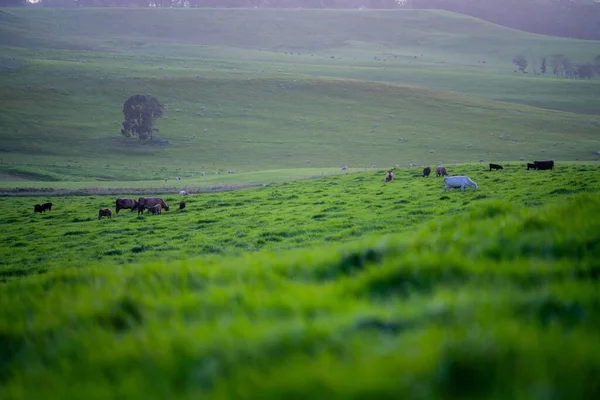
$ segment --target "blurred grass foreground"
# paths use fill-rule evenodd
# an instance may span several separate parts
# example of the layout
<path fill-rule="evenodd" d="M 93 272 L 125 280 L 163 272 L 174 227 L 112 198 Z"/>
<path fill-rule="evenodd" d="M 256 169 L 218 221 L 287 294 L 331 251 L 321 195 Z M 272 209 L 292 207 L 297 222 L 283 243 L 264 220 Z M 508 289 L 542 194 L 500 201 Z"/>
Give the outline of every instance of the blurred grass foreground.
<path fill-rule="evenodd" d="M 31 399 L 154 398 L 339 399 L 356 398 L 397 399 L 401 398 L 586 399 L 600 398 L 600 306 L 598 278 L 600 269 L 600 195 L 579 193 L 560 203 L 530 209 L 492 200 L 478 205 L 471 212 L 428 223 L 412 236 L 368 236 L 355 242 L 281 252 L 262 251 L 231 257 L 210 257 L 198 260 L 60 269 L 5 282 L 0 293 L 0 398 Z"/>

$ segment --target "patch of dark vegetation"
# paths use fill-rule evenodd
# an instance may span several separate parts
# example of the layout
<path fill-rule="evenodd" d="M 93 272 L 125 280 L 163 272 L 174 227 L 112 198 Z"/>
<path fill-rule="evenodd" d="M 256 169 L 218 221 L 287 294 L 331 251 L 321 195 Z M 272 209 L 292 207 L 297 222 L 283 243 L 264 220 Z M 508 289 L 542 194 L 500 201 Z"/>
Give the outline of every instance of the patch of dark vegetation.
<path fill-rule="evenodd" d="M 358 320 L 355 324 L 355 328 L 359 330 L 369 330 L 376 331 L 383 334 L 392 335 L 396 335 L 405 330 L 412 328 L 414 325 L 409 322 L 389 321 L 385 321 L 376 317 L 369 317 Z"/>
<path fill-rule="evenodd" d="M 567 302 L 550 297 L 545 297 L 522 305 L 517 308 L 517 313 L 521 316 L 532 317 L 544 326 L 557 323 L 566 328 L 571 328 L 584 322 L 588 316 L 585 307 L 577 302 L 569 301 Z"/>
<path fill-rule="evenodd" d="M 18 219 L 14 218 L 8 218 L 6 219 L 1 221 L 0 224 L 4 225 L 5 224 L 10 224 L 18 222 Z"/>
<path fill-rule="evenodd" d="M 336 212 L 343 211 L 343 208 L 341 207 L 337 207 L 333 206 L 335 207 L 328 207 L 321 211 L 325 213 L 328 212 Z"/>
<path fill-rule="evenodd" d="M 13 248 L 20 248 L 25 247 L 28 245 L 24 242 L 17 242 L 13 244 L 10 246 Z"/>
<path fill-rule="evenodd" d="M 118 332 L 124 332 L 142 324 L 143 318 L 141 308 L 130 296 L 124 296 L 114 303 L 107 312 L 98 317 L 99 322 L 103 325 L 111 328 Z"/>
<path fill-rule="evenodd" d="M 476 196 L 472 199 L 475 200 L 480 200 L 489 198 L 489 196 L 482 194 Z"/>
<path fill-rule="evenodd" d="M 427 265 L 423 265 L 410 267 L 405 265 L 400 266 L 388 270 L 382 274 L 373 275 L 368 279 L 366 289 L 368 293 L 375 297 L 384 297 L 397 294 L 403 296 L 408 296 L 412 293 L 429 293 L 433 290 L 434 286 L 440 282 L 447 284 L 463 281 L 467 278 L 467 274 L 463 269 L 458 266 L 450 265 Z"/>
<path fill-rule="evenodd" d="M 443 195 L 445 196 L 441 196 L 440 199 L 441 200 L 449 200 L 450 198 L 449 196 Z"/>
<path fill-rule="evenodd" d="M 410 201 L 405 199 L 401 199 L 397 201 L 393 204 L 409 204 L 410 202 Z"/>
<path fill-rule="evenodd" d="M 218 222 L 218 220 L 208 219 L 201 219 L 196 222 L 201 225 L 205 225 L 212 224 Z"/>
<path fill-rule="evenodd" d="M 497 383 L 493 380 L 503 371 L 509 371 L 514 362 L 514 352 L 509 351 L 501 352 L 498 346 L 478 341 L 465 340 L 458 343 L 451 343 L 447 345 L 442 354 L 436 379 L 443 398 L 484 398 Z"/>
<path fill-rule="evenodd" d="M 413 210 L 408 213 L 408 215 L 429 215 L 434 213 L 432 211 L 420 210 Z"/>
<path fill-rule="evenodd" d="M 349 253 L 343 254 L 336 269 L 345 274 L 350 274 L 358 270 L 362 270 L 369 264 L 373 263 L 378 264 L 382 261 L 384 256 L 383 251 L 370 248 L 367 248 L 362 250 Z"/>
<path fill-rule="evenodd" d="M 91 218 L 85 218 L 83 219 L 76 217 L 72 219 L 72 222 L 76 223 L 83 222 L 88 222 L 94 220 Z"/>
<path fill-rule="evenodd" d="M 140 253 L 145 251 L 151 248 L 150 246 L 144 245 L 140 245 L 132 248 L 131 251 L 133 253 Z"/>
<path fill-rule="evenodd" d="M 11 366 L 20 352 L 23 346 L 23 337 L 7 332 L 0 331 L 0 382 L 5 382 L 10 378 L 12 369 Z"/>
<path fill-rule="evenodd" d="M 573 189 L 559 188 L 549 192 L 550 195 L 564 195 L 577 193 L 581 190 L 577 189 Z"/>
<path fill-rule="evenodd" d="M 84 235 L 88 233 L 84 231 L 68 231 L 63 234 L 63 236 L 73 236 Z"/>
<path fill-rule="evenodd" d="M 327 217 L 326 216 L 325 214 L 316 214 L 311 217 L 311 218 L 317 220 L 323 220 Z"/>
<path fill-rule="evenodd" d="M 108 256 L 122 255 L 124 252 L 122 250 L 116 249 L 112 249 L 105 252 L 103 253 Z"/>

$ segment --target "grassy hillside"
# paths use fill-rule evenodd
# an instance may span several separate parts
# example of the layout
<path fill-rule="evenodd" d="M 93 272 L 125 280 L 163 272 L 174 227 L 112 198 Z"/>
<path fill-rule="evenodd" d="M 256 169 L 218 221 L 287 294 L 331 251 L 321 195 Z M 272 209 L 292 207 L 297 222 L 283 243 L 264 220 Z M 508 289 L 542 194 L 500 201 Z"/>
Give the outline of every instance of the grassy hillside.
<path fill-rule="evenodd" d="M 375 236 L 353 243 L 274 253 L 264 251 L 251 255 L 178 262 L 156 262 L 139 265 L 57 269 L 43 275 L 31 276 L 2 284 L 0 299 L 0 389 L 6 398 L 193 398 L 390 398 L 597 398 L 600 366 L 598 288 L 598 270 L 600 219 L 596 218 L 600 200 L 598 193 L 565 195 L 570 189 L 561 187 L 551 192 L 562 197 L 560 204 L 533 207 L 486 199 L 463 213 L 434 221 L 409 236 Z M 132 217 L 119 216 L 111 221 L 88 221 L 85 225 L 115 226 Z M 473 200 L 474 192 L 448 194 L 450 202 Z M 394 184 L 380 188 L 383 200 Z M 178 217 L 164 214 L 154 220 Z M 286 186 L 276 188 L 283 194 L 288 190 Z"/>
<path fill-rule="evenodd" d="M 595 165 L 558 165 L 555 171 L 527 171 L 521 164 L 505 165 L 505 170 L 488 172 L 482 165 L 447 166 L 448 171 L 455 175 L 466 174 L 480 185 L 477 191 L 444 193 L 442 178 L 421 178 L 421 169 L 399 170 L 393 183 L 383 183 L 383 171 L 332 176 L 319 179 L 273 184 L 245 190 L 216 193 L 203 193 L 182 197 L 175 191 L 162 196 L 172 209 L 158 216 L 121 211 L 110 219 L 98 220 L 98 209 L 109 207 L 115 212 L 115 199 L 119 197 L 140 197 L 126 192 L 109 196 L 90 193 L 84 196 L 34 197 L 0 197 L 0 208 L 5 210 L 0 220 L 7 234 L 0 241 L 0 276 L 6 279 L 68 266 L 79 267 L 94 263 L 115 263 L 126 264 L 143 260 L 178 260 L 210 254 L 233 255 L 265 249 L 281 250 L 330 243 L 345 242 L 373 233 L 413 233 L 421 224 L 444 216 L 467 213 L 482 202 L 493 200 L 503 200 L 510 204 L 530 206 L 563 201 L 572 194 L 581 192 L 596 193 L 600 190 L 600 176 Z M 33 213 L 33 205 L 53 202 L 53 211 L 40 214 Z M 186 208 L 180 212 L 178 205 L 181 200 L 186 200 Z"/>
<path fill-rule="evenodd" d="M 0 175 L 8 179 L 59 180 L 152 180 L 176 176 L 271 170 L 283 170 L 282 177 L 298 175 L 288 169 L 340 167 L 346 165 L 355 168 L 445 162 L 505 161 L 522 159 L 597 160 L 600 101 L 597 96 L 599 81 L 576 81 L 513 73 L 510 58 L 519 53 L 538 57 L 561 52 L 574 61 L 590 61 L 600 50 L 599 43 L 530 35 L 447 12 L 402 10 L 397 12 L 310 10 L 221 10 L 7 9 L 0 14 L 0 41 L 7 46 L 0 58 L 0 127 Z M 158 137 L 169 141 L 168 145 L 140 146 L 119 136 L 122 104 L 130 94 L 140 93 L 152 93 L 167 106 L 166 117 L 158 122 Z"/>

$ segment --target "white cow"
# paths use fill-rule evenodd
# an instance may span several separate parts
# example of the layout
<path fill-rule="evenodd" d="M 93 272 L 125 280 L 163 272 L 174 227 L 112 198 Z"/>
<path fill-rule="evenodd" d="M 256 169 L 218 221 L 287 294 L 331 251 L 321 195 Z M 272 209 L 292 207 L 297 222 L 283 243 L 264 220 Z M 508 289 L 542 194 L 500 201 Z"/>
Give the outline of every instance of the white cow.
<path fill-rule="evenodd" d="M 472 187 L 475 191 L 477 188 L 477 184 L 468 177 L 466 176 L 450 176 L 444 178 L 445 186 L 444 191 L 453 188 L 461 188 L 461 191 L 464 191 L 467 186 Z"/>
<path fill-rule="evenodd" d="M 183 191 L 183 190 L 179 192 L 179 195 L 182 196 L 187 196 L 188 194 L 188 192 L 187 191 Z"/>

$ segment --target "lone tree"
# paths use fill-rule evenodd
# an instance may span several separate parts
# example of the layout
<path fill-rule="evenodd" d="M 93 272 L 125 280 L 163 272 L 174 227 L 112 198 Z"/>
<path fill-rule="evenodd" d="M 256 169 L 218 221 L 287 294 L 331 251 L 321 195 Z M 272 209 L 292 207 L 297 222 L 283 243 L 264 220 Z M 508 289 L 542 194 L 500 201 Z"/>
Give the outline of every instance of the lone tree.
<path fill-rule="evenodd" d="M 152 132 L 158 129 L 154 128 L 155 119 L 162 117 L 164 107 L 156 98 L 151 95 L 145 94 L 137 94 L 128 98 L 125 102 L 123 107 L 123 111 L 125 119 L 122 123 L 122 127 L 121 131 L 122 135 L 128 138 L 137 135 L 141 141 L 152 140 Z"/>
<path fill-rule="evenodd" d="M 515 57 L 514 57 L 512 61 L 512 62 L 518 66 L 519 71 L 524 73 L 526 68 L 527 68 L 528 63 L 524 55 L 519 55 Z"/>

